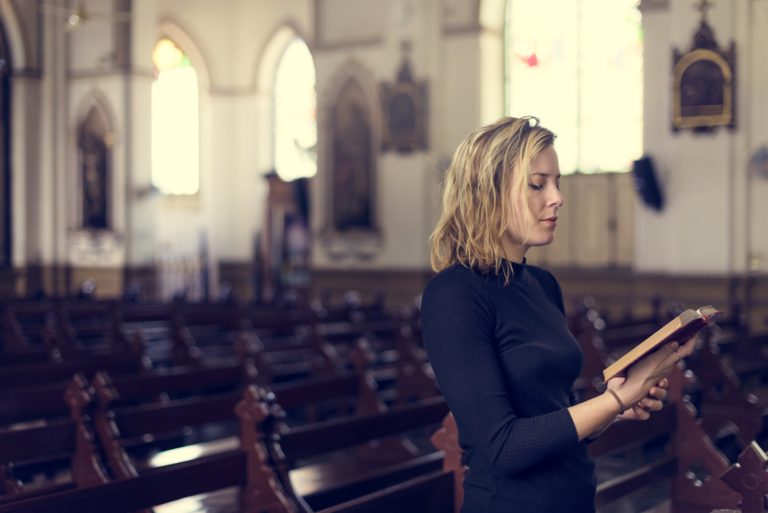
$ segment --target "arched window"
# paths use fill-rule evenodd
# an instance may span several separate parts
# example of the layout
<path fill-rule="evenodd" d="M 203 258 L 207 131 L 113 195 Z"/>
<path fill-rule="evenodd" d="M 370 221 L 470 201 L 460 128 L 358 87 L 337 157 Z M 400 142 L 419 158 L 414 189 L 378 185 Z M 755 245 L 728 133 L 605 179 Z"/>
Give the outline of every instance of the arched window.
<path fill-rule="evenodd" d="M 507 0 L 505 31 L 506 65 L 506 110 L 510 116 L 535 115 L 558 135 L 557 146 L 562 173 L 581 172 L 625 171 L 629 169 L 629 164 L 642 153 L 643 108 L 642 87 L 643 78 L 642 31 L 638 0 Z"/>
<path fill-rule="evenodd" d="M 317 169 L 316 149 L 317 141 L 316 93 L 315 86 L 316 80 L 314 63 L 308 47 L 300 38 L 295 38 L 286 47 L 277 65 L 275 77 L 273 101 L 274 117 L 274 161 L 275 169 L 281 178 L 287 181 L 299 178 L 315 176 Z"/>
<path fill-rule="evenodd" d="M 163 38 L 157 44 L 153 52 L 153 60 L 156 77 L 152 87 L 152 182 L 163 194 L 189 195 L 198 193 L 199 186 L 199 95 L 197 74 L 188 56 L 170 40 Z"/>

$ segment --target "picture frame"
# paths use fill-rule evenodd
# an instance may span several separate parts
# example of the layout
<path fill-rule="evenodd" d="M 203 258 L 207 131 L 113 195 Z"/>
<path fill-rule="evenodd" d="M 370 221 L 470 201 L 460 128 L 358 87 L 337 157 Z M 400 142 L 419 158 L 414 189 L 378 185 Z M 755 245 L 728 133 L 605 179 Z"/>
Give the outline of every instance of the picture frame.
<path fill-rule="evenodd" d="M 393 83 L 382 83 L 380 90 L 383 116 L 382 151 L 388 151 L 392 150 L 402 153 L 425 150 L 428 144 L 427 137 L 427 111 L 428 91 L 426 82 L 417 82 L 413 79 L 408 60 L 404 58 L 398 73 L 397 81 Z"/>
<path fill-rule="evenodd" d="M 690 51 L 683 53 L 675 49 L 673 54 L 672 130 L 691 129 L 698 131 L 708 131 L 720 127 L 735 128 L 736 97 L 735 92 L 735 45 L 732 41 L 727 51 L 719 49 L 712 30 L 704 19 L 694 37 L 694 43 Z"/>

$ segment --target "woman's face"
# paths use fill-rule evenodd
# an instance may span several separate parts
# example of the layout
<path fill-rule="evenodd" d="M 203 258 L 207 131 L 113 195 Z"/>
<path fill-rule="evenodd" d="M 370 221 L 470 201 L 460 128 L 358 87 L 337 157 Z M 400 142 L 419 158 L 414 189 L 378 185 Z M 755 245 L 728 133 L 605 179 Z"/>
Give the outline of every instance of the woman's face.
<path fill-rule="evenodd" d="M 557 155 L 554 147 L 550 145 L 540 153 L 532 163 L 531 170 L 531 175 L 528 181 L 527 204 L 532 216 L 532 223 L 528 240 L 523 245 L 523 235 L 511 222 L 503 243 L 506 258 L 520 262 L 530 247 L 546 245 L 553 241 L 559 209 L 563 204 L 563 197 L 559 189 L 560 173 Z M 517 204 L 516 208 L 518 217 L 521 205 Z"/>

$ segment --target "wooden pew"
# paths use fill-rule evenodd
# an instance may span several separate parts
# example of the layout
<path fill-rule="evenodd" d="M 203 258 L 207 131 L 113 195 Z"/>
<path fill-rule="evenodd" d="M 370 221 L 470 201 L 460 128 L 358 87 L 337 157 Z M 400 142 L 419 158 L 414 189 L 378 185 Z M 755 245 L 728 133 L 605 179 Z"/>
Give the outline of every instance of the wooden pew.
<path fill-rule="evenodd" d="M 396 336 L 394 343 L 394 349 L 387 351 L 388 355 L 384 358 L 377 354 L 367 339 L 359 339 L 355 344 L 349 356 L 350 362 L 356 373 L 370 372 L 380 390 L 380 395 L 388 405 L 401 405 L 413 400 L 423 399 L 440 395 L 439 389 L 425 351 L 412 341 L 410 327 L 404 325 Z"/>
<path fill-rule="evenodd" d="M 234 422 L 233 408 L 241 397 L 241 392 L 220 393 L 165 402 L 123 407 L 115 406 L 121 397 L 120 382 L 111 380 L 103 374 L 93 381 L 99 405 L 93 413 L 95 429 L 113 475 L 121 479 L 136 476 L 154 464 L 147 458 L 148 449 L 165 449 L 214 440 L 223 441 L 218 445 L 231 446 L 233 442 L 225 440 L 233 432 L 226 427 Z M 335 415 L 368 413 L 382 411 L 383 407 L 376 396 L 375 386 L 367 375 L 343 375 L 309 380 L 299 383 L 276 385 L 271 395 L 285 410 L 292 413 L 303 407 L 311 407 L 307 413 L 291 416 L 292 420 L 312 420 L 323 413 L 322 407 L 333 406 Z M 134 380 L 126 387 L 124 382 L 122 397 L 135 399 L 178 390 L 187 380 L 186 376 L 165 376 L 149 381 L 144 385 Z M 179 436 L 190 428 L 205 425 L 219 425 L 225 428 L 214 431 L 214 439 L 195 433 Z M 253 372 L 246 372 L 248 379 L 253 379 Z M 351 401 L 352 408 L 345 406 Z"/>
<path fill-rule="evenodd" d="M 93 444 L 93 437 L 88 424 L 87 414 L 92 400 L 87 388 L 87 382 L 83 376 L 75 376 L 65 391 L 65 400 L 70 410 L 71 419 L 64 419 L 39 426 L 13 430 L 0 430 L 0 482 L 2 486 L 1 504 L 54 491 L 76 487 L 90 486 L 107 482 L 107 476 Z M 55 484 L 49 483 L 45 486 L 37 486 L 30 490 L 19 478 L 19 474 L 42 472 L 47 473 L 61 461 L 69 461 L 71 479 L 63 484 Z"/>
<path fill-rule="evenodd" d="M 215 392 L 237 391 L 248 384 L 257 382 L 257 371 L 250 362 L 224 366 L 192 367 L 180 367 L 157 370 L 147 370 L 143 369 L 136 373 L 112 375 L 107 370 L 95 372 L 93 380 L 96 393 L 111 387 L 120 395 L 113 404 L 127 405 L 157 401 L 167 401 L 172 398 Z M 16 423 L 45 420 L 47 421 L 68 416 L 69 409 L 64 399 L 65 384 L 61 383 L 33 386 L 24 386 L 0 391 L 0 427 Z"/>
<path fill-rule="evenodd" d="M 55 345 L 55 338 L 51 335 L 55 332 L 54 319 L 49 303 L 44 303 L 9 302 L 2 307 L 3 342 L 0 354 L 0 366 L 61 360 L 62 356 L 60 351 Z"/>
<path fill-rule="evenodd" d="M 689 366 L 697 379 L 688 390 L 694 397 L 698 404 L 702 419 L 702 425 L 711 437 L 717 438 L 718 434 L 733 427 L 741 448 L 745 447 L 753 440 L 760 437 L 764 430 L 765 419 L 768 419 L 768 394 L 764 394 L 760 397 L 744 389 L 738 375 L 720 358 L 716 348 L 708 344 L 703 344 L 689 360 Z"/>
<path fill-rule="evenodd" d="M 126 375 L 113 376 L 103 371 L 96 374 L 93 379 L 93 385 L 96 395 L 104 406 L 111 407 L 145 404 L 159 400 L 163 402 L 192 396 L 197 397 L 213 393 L 239 392 L 249 384 L 257 382 L 258 371 L 249 360 L 242 363 L 201 367 L 177 367 Z"/>
<path fill-rule="evenodd" d="M 310 330 L 297 326 L 295 334 L 274 339 L 261 337 L 252 330 L 244 330 L 237 334 L 234 344 L 234 351 L 240 359 L 249 358 L 253 360 L 259 372 L 261 384 L 265 384 L 287 382 L 314 376 L 329 376 L 337 374 L 342 370 L 342 363 L 335 349 L 319 337 L 314 336 Z"/>
<path fill-rule="evenodd" d="M 171 318 L 173 314 L 173 306 L 169 303 L 122 303 L 116 311 L 116 321 L 124 338 L 128 339 L 139 340 L 145 345 L 147 355 L 156 366 L 172 366 L 172 353 Z"/>
<path fill-rule="evenodd" d="M 51 361 L 76 360 L 87 357 L 118 355 L 131 351 L 130 345 L 120 329 L 119 304 L 111 301 L 89 301 L 63 299 L 55 301 L 35 302 L 18 301 L 6 304 L 2 312 L 5 342 L 0 350 L 0 366 Z"/>
<path fill-rule="evenodd" d="M 58 383 L 36 386 L 29 386 L 7 389 L 0 389 L 0 429 L 7 428 L 14 424 L 25 423 L 36 421 L 50 421 L 56 419 L 60 419 L 69 415 L 69 408 L 64 398 L 67 383 Z"/>
<path fill-rule="evenodd" d="M 124 513 L 203 493 L 237 487 L 238 491 L 236 500 L 242 513 L 289 513 L 306 512 L 302 504 L 292 501 L 281 488 L 276 475 L 267 463 L 267 442 L 264 437 L 268 430 L 267 425 L 272 419 L 270 410 L 258 389 L 251 388 L 236 408 L 241 427 L 240 448 L 215 455 L 151 470 L 131 478 L 90 487 L 54 493 L 0 506 L 0 513 L 51 513 L 63 511 L 77 511 L 81 513 L 111 512 Z M 325 513 L 441 513 L 453 509 L 452 477 L 450 473 L 438 469 L 413 478 L 363 495 L 321 511 Z M 363 425 L 357 425 L 357 434 Z"/>
<path fill-rule="evenodd" d="M 289 499 L 297 505 L 301 511 L 314 511 L 354 499 L 361 493 L 369 493 L 379 488 L 393 485 L 440 469 L 442 457 L 441 453 L 431 453 L 418 456 L 391 453 L 388 448 L 377 453 L 367 452 L 352 459 L 348 448 L 387 437 L 399 436 L 412 430 L 428 428 L 439 423 L 447 413 L 447 408 L 442 398 L 433 398 L 379 413 L 334 419 L 327 421 L 288 429 L 279 422 L 279 414 L 272 409 L 273 421 L 269 424 L 273 434 L 267 447 L 270 457 L 275 463 L 279 483 Z M 346 450 L 343 457 L 327 458 L 322 463 L 309 467 L 302 467 L 301 461 L 331 454 L 342 449 Z M 324 483 L 308 483 L 297 490 L 296 483 L 302 483 L 302 475 L 322 475 Z"/>
<path fill-rule="evenodd" d="M 60 300 L 54 306 L 58 346 L 62 351 L 64 358 L 78 358 L 88 355 L 105 355 L 117 353 L 126 348 L 126 343 L 119 329 L 118 322 L 117 307 L 115 301 L 96 301 Z"/>
<path fill-rule="evenodd" d="M 213 303 L 202 303 L 198 304 L 182 304 L 177 306 L 170 320 L 171 332 L 175 347 L 180 344 L 183 349 L 174 353 L 174 363 L 179 364 L 187 364 L 194 363 L 194 359 L 226 358 L 232 356 L 232 347 L 235 335 L 244 328 L 239 309 L 236 304 Z M 184 346 L 193 347 L 198 354 L 195 358 L 188 358 L 183 351 Z"/>
<path fill-rule="evenodd" d="M 5 389 L 33 386 L 47 384 L 62 383 L 68 381 L 74 375 L 80 373 L 90 376 L 101 370 L 116 374 L 134 373 L 150 367 L 150 362 L 141 354 L 129 354 L 125 355 L 85 358 L 72 361 L 19 365 L 0 369 L 0 381 Z"/>
<path fill-rule="evenodd" d="M 736 462 L 721 475 L 720 479 L 726 483 L 741 496 L 741 509 L 715 510 L 711 513 L 763 513 L 768 511 L 768 502 L 765 498 L 768 494 L 768 457 L 761 447 L 755 442 L 751 442 L 740 454 Z"/>

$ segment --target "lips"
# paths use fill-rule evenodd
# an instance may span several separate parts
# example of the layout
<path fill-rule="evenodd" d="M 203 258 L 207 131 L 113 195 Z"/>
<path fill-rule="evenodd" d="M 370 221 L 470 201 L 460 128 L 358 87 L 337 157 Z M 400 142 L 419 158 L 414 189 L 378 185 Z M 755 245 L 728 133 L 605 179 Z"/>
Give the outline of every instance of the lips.
<path fill-rule="evenodd" d="M 556 222 L 558 219 L 559 218 L 555 216 L 553 217 L 548 218 L 541 220 L 543 221 L 547 221 Z"/>

